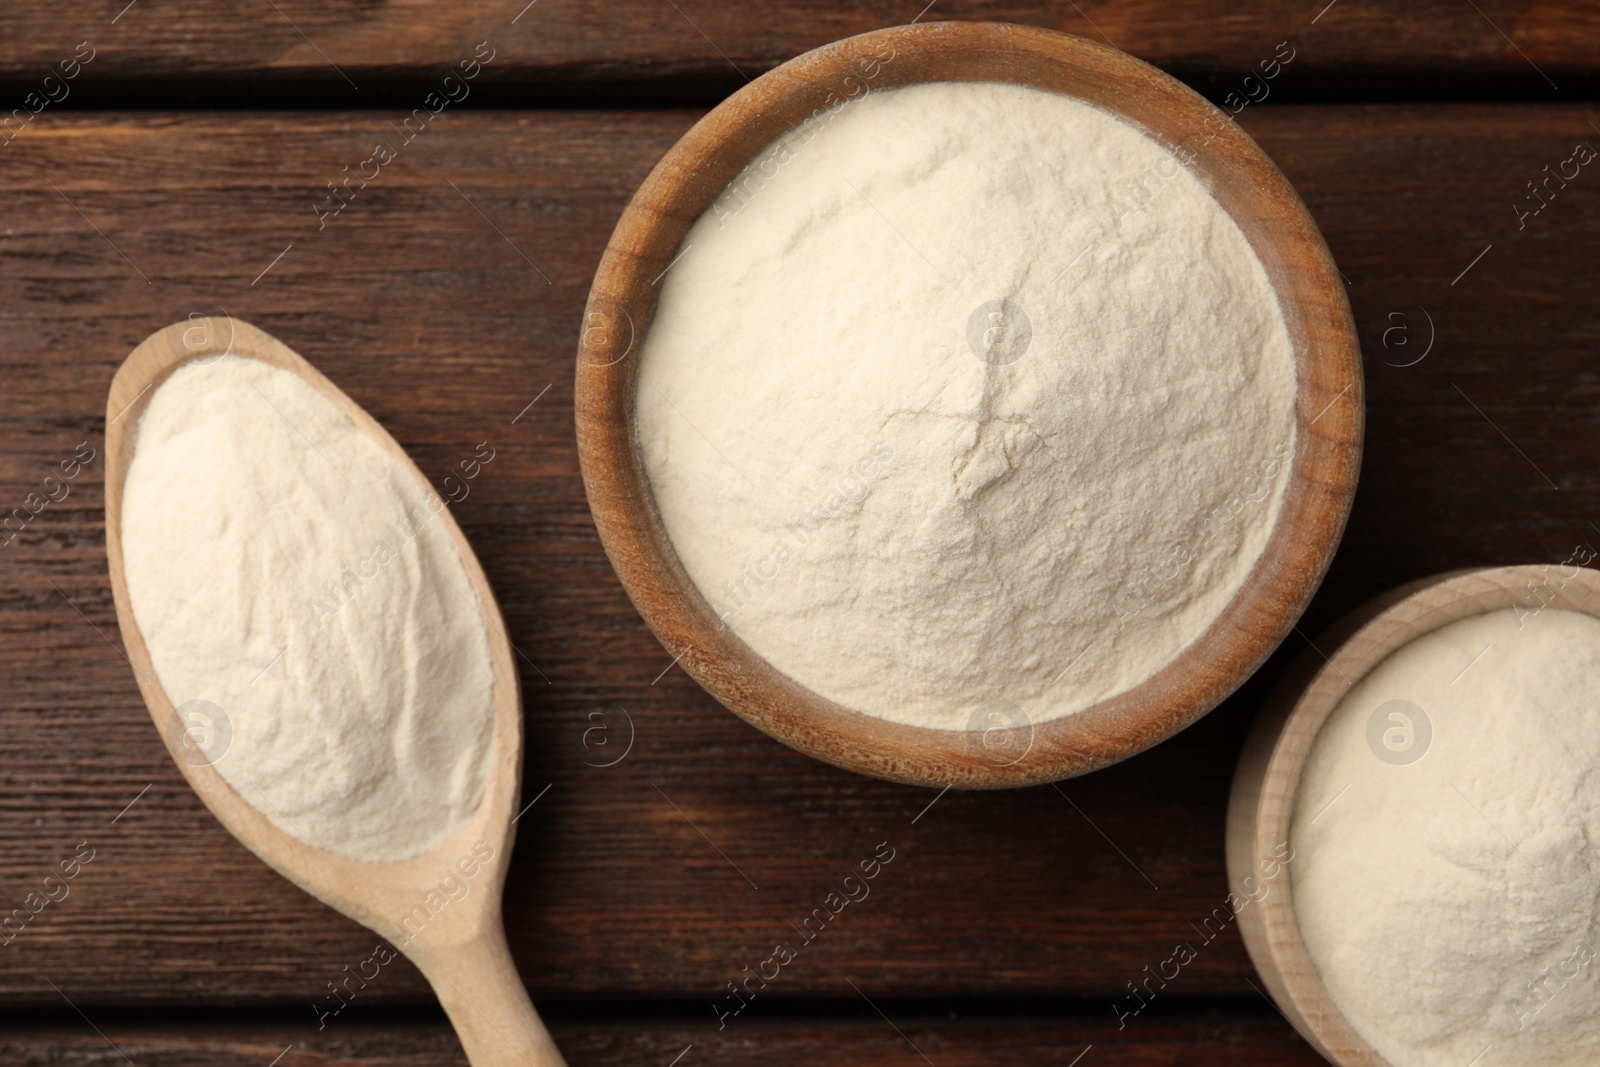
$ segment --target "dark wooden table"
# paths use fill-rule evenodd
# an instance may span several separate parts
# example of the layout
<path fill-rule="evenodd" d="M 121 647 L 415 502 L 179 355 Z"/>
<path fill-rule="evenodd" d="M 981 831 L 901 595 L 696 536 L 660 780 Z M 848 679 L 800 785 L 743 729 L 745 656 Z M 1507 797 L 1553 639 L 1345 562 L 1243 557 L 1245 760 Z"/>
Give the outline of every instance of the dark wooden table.
<path fill-rule="evenodd" d="M 102 519 L 104 402 L 117 363 L 151 330 L 196 312 L 248 318 L 301 352 L 376 416 L 435 479 L 485 441 L 496 454 L 455 510 L 499 594 L 526 668 L 527 796 L 550 787 L 521 823 L 506 912 L 520 971 L 574 1066 L 611 1064 L 1303 1064 L 1319 1062 L 1263 997 L 1232 927 L 1120 1029 L 1112 1004 L 1223 901 L 1222 814 L 1239 739 L 1272 679 L 1333 617 L 1395 584 L 1454 566 L 1564 560 L 1580 542 L 1600 547 L 1600 166 L 1586 167 L 1531 218 L 1527 184 L 1600 135 L 1600 8 L 1476 0 L 1389 8 L 1360 0 L 1226 4 L 941 2 L 927 17 L 1015 19 L 1108 39 L 1223 100 L 1286 39 L 1297 58 L 1238 118 L 1299 188 L 1345 273 L 1367 356 L 1368 436 L 1361 491 L 1334 568 L 1295 637 L 1242 691 L 1194 728 L 1134 761 L 1054 788 L 943 796 L 857 777 L 805 759 L 741 724 L 671 664 L 621 593 L 591 526 L 577 469 L 570 404 L 577 331 L 591 272 L 627 197 L 666 147 L 728 90 L 809 46 L 918 15 L 920 2 L 783 0 L 755 9 L 690 0 L 334 3 L 269 0 L 235 7 L 98 0 L 71 9 L 19 4 L 0 13 L 0 105 L 14 114 L 0 162 L 0 507 L 31 515 L 0 552 L 0 915 L 22 906 L 49 869 L 87 844 L 94 856 L 69 889 L 0 946 L 0 1062 L 28 1064 L 461 1064 L 461 1053 L 416 971 L 396 961 L 319 1030 L 329 984 L 369 956 L 376 939 L 268 871 L 212 821 L 168 761 L 123 659 L 107 581 Z M 719 1029 L 712 1002 L 881 841 L 897 856 L 874 887 L 746 1009 Z M 466 100 L 450 105 L 335 217 L 318 220 L 327 192 L 485 40 L 495 53 Z M 93 451 L 63 498 L 29 514 L 52 467 Z"/>

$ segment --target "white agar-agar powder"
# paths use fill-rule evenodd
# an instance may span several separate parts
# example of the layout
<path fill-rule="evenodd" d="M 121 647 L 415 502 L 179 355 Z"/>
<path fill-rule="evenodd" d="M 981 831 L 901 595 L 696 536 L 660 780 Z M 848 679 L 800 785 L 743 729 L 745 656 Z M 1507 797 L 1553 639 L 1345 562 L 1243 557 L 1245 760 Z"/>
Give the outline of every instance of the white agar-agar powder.
<path fill-rule="evenodd" d="M 1362 1036 L 1397 1067 L 1588 1067 L 1600 1061 L 1600 989 L 1596 985 L 1600 906 L 1600 723 L 1600 619 L 1547 607 L 1534 612 L 1502 610 L 1457 621 L 1401 647 L 1352 687 L 1320 731 L 1299 784 L 1291 829 L 1293 902 L 1304 941 L 1334 1001 Z"/>
<path fill-rule="evenodd" d="M 476 809 L 487 781 L 493 734 L 493 675 L 486 626 L 462 561 L 439 515 L 444 501 L 421 486 L 411 470 L 362 431 L 329 399 L 294 375 L 259 361 L 231 355 L 183 365 L 155 390 L 140 421 L 122 500 L 122 545 L 129 598 L 161 685 L 195 735 L 195 746 L 242 796 L 284 831 L 316 847 L 376 863 L 402 860 L 435 848 L 466 824 Z"/>
<path fill-rule="evenodd" d="M 1147 680 L 1205 631 L 1240 589 L 1275 525 L 1293 452 L 1296 375 L 1289 335 L 1268 276 L 1235 222 L 1173 153 L 1130 124 L 1074 99 L 1007 83 L 935 83 L 871 93 L 787 135 L 756 159 L 691 229 L 661 283 L 659 306 L 640 353 L 636 433 L 667 534 L 691 577 L 733 631 L 776 668 L 828 699 L 894 722 L 961 730 L 1000 700 L 1036 723 L 1076 712 Z"/>

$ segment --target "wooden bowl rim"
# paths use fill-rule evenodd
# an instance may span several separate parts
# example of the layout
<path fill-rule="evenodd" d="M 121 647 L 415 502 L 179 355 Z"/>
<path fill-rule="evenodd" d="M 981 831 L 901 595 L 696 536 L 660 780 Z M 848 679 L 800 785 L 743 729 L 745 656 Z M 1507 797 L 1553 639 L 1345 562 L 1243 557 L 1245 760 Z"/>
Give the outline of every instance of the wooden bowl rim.
<path fill-rule="evenodd" d="M 598 267 L 584 315 L 576 363 L 575 414 L 580 465 L 600 538 L 627 593 L 667 652 L 718 701 L 751 724 L 803 753 L 847 769 L 908 784 L 972 788 L 1017 787 L 1065 778 L 1112 764 L 1166 739 L 1211 710 L 1253 673 L 1291 630 L 1325 573 L 1348 517 L 1359 470 L 1364 408 L 1359 342 L 1339 275 L 1316 225 L 1291 186 L 1262 150 L 1218 109 L 1168 75 L 1110 47 L 1054 31 L 999 23 L 942 22 L 890 28 L 842 40 L 788 61 L 740 90 L 702 118 L 668 151 L 627 204 Z M 939 63 L 966 64 L 967 80 L 1007 80 L 1051 89 L 1035 80 L 998 77 L 991 65 L 1006 61 L 1108 87 L 1154 114 L 1176 113 L 1189 130 L 1211 132 L 1192 158 L 1218 198 L 1252 203 L 1258 211 L 1246 220 L 1224 202 L 1268 270 L 1297 350 L 1296 447 L 1277 523 L 1245 584 L 1205 632 L 1145 683 L 1087 709 L 1007 732 L 999 738 L 1003 755 L 1022 749 L 1022 756 L 1004 763 L 988 755 L 989 731 L 946 731 L 889 722 L 828 701 L 779 672 L 724 627 L 684 570 L 662 526 L 634 440 L 633 407 L 638 348 L 654 309 L 654 282 L 672 262 L 685 232 L 739 169 L 816 105 L 868 77 L 874 55 L 886 87 L 963 77 Z M 905 67 L 932 62 L 933 74 L 906 78 Z M 1148 131 L 1140 119 L 1090 100 Z M 751 137 L 735 154 L 729 146 L 745 133 Z M 1225 187 L 1208 181 L 1221 173 L 1233 177 Z M 896 74 L 893 60 L 908 55 Z"/>
<path fill-rule="evenodd" d="M 1289 842 L 1300 779 L 1317 736 L 1346 693 L 1399 648 L 1456 621 L 1511 607 L 1565 609 L 1600 618 L 1600 572 L 1578 564 L 1547 604 L 1529 605 L 1516 597 L 1530 582 L 1547 580 L 1552 564 L 1526 564 L 1453 570 L 1413 581 L 1363 604 L 1339 620 L 1306 649 L 1275 686 L 1247 738 L 1231 791 L 1226 831 L 1230 888 L 1239 894 L 1244 876 L 1255 871 L 1279 842 Z M 1301 935 L 1293 903 L 1293 861 L 1283 865 L 1284 876 L 1258 903 L 1239 912 L 1240 930 L 1253 963 L 1284 1015 L 1324 1057 L 1341 1067 L 1394 1067 L 1362 1037 L 1335 1004 Z"/>
<path fill-rule="evenodd" d="M 369 862 L 315 847 L 282 830 L 220 774 L 212 762 L 191 763 L 180 756 L 173 726 L 179 723 L 175 706 L 160 681 L 135 618 L 122 566 L 121 509 L 123 487 L 142 415 L 161 384 L 184 364 L 229 355 L 253 359 L 295 374 L 330 400 L 383 449 L 399 459 L 429 497 L 440 496 L 394 438 L 376 419 L 295 351 L 245 320 L 224 316 L 185 319 L 152 333 L 129 354 L 117 371 L 108 394 L 106 446 L 106 542 L 113 599 L 128 658 L 147 709 L 178 769 L 216 819 L 256 856 L 306 892 L 385 937 L 408 956 L 422 960 L 499 922 L 501 896 L 514 838 L 512 819 L 521 789 L 522 731 L 520 683 L 502 617 L 483 568 L 446 504 L 436 514 L 460 556 L 484 616 L 495 684 L 490 775 L 477 808 L 467 823 L 434 849 L 397 862 Z M 483 861 L 472 892 L 424 920 L 408 940 L 402 923 L 438 889 L 442 877 L 467 857 Z M 483 860 L 479 841 L 494 850 Z"/>

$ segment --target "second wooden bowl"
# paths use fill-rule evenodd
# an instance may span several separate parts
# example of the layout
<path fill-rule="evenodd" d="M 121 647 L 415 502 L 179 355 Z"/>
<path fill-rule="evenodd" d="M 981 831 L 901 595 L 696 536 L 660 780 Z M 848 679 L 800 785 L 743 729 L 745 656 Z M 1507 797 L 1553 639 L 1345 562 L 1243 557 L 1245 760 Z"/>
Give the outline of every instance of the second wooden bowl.
<path fill-rule="evenodd" d="M 1524 610 L 1563 609 L 1600 617 L 1600 572 L 1579 567 L 1514 566 L 1453 572 L 1414 582 L 1372 601 L 1338 623 L 1301 656 L 1275 688 L 1248 735 L 1233 782 L 1227 819 L 1227 863 L 1230 885 L 1239 900 L 1253 901 L 1237 911 L 1238 924 L 1250 957 L 1278 1007 L 1307 1041 L 1331 1062 L 1342 1067 L 1391 1067 L 1390 1063 L 1359 1034 L 1332 999 L 1303 940 L 1294 908 L 1291 828 L 1301 776 L 1319 732 L 1347 692 L 1394 651 L 1428 633 L 1467 617 L 1514 607 Z"/>
<path fill-rule="evenodd" d="M 1027 785 L 1082 774 L 1138 753 L 1177 732 L 1214 707 L 1255 671 L 1289 631 L 1319 584 L 1342 532 L 1357 482 L 1363 422 L 1363 386 L 1358 342 L 1341 281 L 1318 230 L 1291 186 L 1258 146 L 1222 112 L 1169 76 L 1114 49 L 1051 31 L 1004 24 L 951 22 L 892 28 L 845 40 L 800 56 L 752 82 L 699 121 L 663 158 L 629 203 L 600 262 L 585 312 L 577 360 L 575 400 L 579 454 L 591 509 L 606 550 L 627 592 L 668 653 L 724 705 L 770 735 L 816 758 L 859 772 L 913 784 L 983 788 Z M 1298 361 L 1297 441 L 1278 523 L 1244 587 L 1206 632 L 1165 668 L 1137 687 L 1078 713 L 1040 723 L 975 731 L 943 731 L 891 723 L 828 701 L 774 669 L 725 626 L 689 578 L 673 549 L 653 500 L 633 430 L 638 352 L 655 310 L 656 280 L 676 257 L 686 232 L 722 189 L 775 138 L 818 110 L 862 93 L 931 81 L 1002 81 L 1063 93 L 1118 115 L 1178 151 L 1239 225 L 1276 290 Z"/>

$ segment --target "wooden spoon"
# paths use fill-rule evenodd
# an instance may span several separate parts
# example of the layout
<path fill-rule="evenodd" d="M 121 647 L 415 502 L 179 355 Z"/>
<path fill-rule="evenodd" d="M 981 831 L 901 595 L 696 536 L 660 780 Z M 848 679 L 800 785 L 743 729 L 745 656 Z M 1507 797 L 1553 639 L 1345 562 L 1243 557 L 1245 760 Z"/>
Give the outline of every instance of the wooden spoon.
<path fill-rule="evenodd" d="M 281 830 L 235 789 L 186 740 L 186 728 L 157 676 L 131 605 L 124 573 L 120 523 L 123 488 L 136 445 L 139 420 L 154 391 L 182 363 L 230 354 L 258 360 L 297 375 L 335 403 L 362 430 L 409 469 L 428 493 L 434 492 L 394 439 L 367 413 L 295 352 L 259 329 L 233 318 L 195 318 L 155 332 L 129 355 L 114 378 L 108 400 L 106 440 L 106 541 L 113 595 L 127 654 L 150 712 L 178 766 L 202 801 L 234 836 L 271 867 L 321 901 L 381 935 L 413 961 L 431 983 L 474 1067 L 564 1067 L 564 1062 L 531 1003 L 513 963 L 504 934 L 501 902 L 520 790 L 522 739 L 519 681 L 495 597 L 472 550 L 446 507 L 437 516 L 453 541 L 485 616 L 494 677 L 494 729 L 491 773 L 478 809 L 467 826 L 433 851 L 395 864 L 364 862 L 310 846 Z"/>

